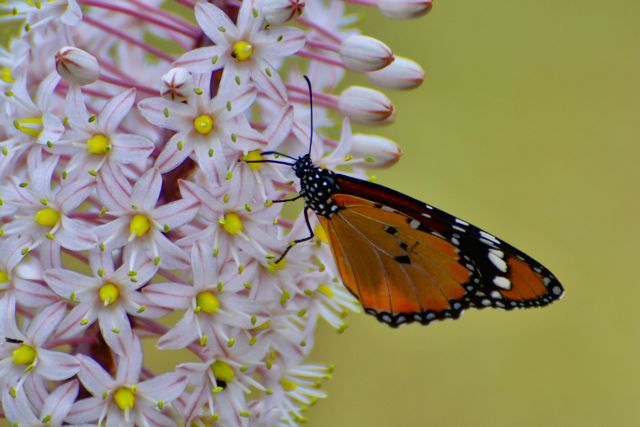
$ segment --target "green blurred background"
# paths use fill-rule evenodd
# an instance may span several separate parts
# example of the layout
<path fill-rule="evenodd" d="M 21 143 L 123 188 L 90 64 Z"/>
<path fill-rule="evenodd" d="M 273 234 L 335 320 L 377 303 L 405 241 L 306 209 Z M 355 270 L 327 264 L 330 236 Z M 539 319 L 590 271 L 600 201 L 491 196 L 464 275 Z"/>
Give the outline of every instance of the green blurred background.
<path fill-rule="evenodd" d="M 414 21 L 390 21 L 373 10 L 362 15 L 362 31 L 388 43 L 398 54 L 411 57 L 424 66 L 428 77 L 420 90 L 390 93 L 398 112 L 397 124 L 375 130 L 398 141 L 406 153 L 398 165 L 379 175 L 379 182 L 415 196 L 487 229 L 535 257 L 553 271 L 567 288 L 565 297 L 548 308 L 513 312 L 490 310 L 466 312 L 461 319 L 423 327 L 414 325 L 393 330 L 364 315 L 350 317 L 350 328 L 341 336 L 325 327 L 318 336 L 313 359 L 336 363 L 335 375 L 328 385 L 329 398 L 310 410 L 310 426 L 640 426 L 640 340 L 638 271 L 640 150 L 640 3 L 634 0 L 604 1 L 567 1 L 459 0 L 436 2 L 430 15 Z M 365 8 L 350 8 L 359 14 Z"/>

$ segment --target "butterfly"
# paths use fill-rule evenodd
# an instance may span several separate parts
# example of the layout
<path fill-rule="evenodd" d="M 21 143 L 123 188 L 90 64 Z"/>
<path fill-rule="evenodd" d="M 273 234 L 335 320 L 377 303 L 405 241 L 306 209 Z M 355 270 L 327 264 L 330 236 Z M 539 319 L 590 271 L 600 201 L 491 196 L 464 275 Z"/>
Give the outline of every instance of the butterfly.
<path fill-rule="evenodd" d="M 326 234 L 344 285 L 361 303 L 366 313 L 393 327 L 412 322 L 427 324 L 437 320 L 458 318 L 465 309 L 493 307 L 507 310 L 544 306 L 560 298 L 564 292 L 562 285 L 549 270 L 529 256 L 493 235 L 439 209 L 389 188 L 318 167 L 312 161 L 309 153 L 297 158 L 275 152 L 263 152 L 262 155 L 276 155 L 288 158 L 293 162 L 263 159 L 259 162 L 279 163 L 291 166 L 300 183 L 299 195 L 287 201 L 305 198 L 304 216 L 311 235 L 293 242 L 282 254 L 281 259 L 297 244 L 315 237 L 307 213 L 312 209 Z"/>

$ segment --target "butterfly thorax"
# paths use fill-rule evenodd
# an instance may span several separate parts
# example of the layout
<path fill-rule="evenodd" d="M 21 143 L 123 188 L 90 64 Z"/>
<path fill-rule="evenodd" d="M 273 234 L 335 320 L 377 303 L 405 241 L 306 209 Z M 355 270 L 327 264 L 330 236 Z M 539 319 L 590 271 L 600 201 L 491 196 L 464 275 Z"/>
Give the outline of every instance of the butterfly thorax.
<path fill-rule="evenodd" d="M 293 166 L 294 171 L 296 175 L 300 180 L 300 194 L 305 198 L 305 206 L 311 208 L 318 215 L 329 217 L 338 210 L 338 206 L 334 203 L 331 196 L 340 189 L 335 178 L 335 173 L 329 170 L 323 169 L 313 164 L 308 153 L 298 159 Z"/>

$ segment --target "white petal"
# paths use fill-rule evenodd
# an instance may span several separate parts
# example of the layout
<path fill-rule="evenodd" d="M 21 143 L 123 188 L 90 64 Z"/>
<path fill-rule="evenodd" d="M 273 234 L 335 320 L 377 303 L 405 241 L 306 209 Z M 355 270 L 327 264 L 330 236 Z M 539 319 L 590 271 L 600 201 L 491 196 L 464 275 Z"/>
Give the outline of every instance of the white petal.
<path fill-rule="evenodd" d="M 102 412 L 103 408 L 109 403 L 109 400 L 102 399 L 102 397 L 99 393 L 98 397 L 92 397 L 79 400 L 74 403 L 66 419 L 66 422 L 75 425 L 93 422 L 98 420 L 99 416 Z"/>
<path fill-rule="evenodd" d="M 159 169 L 161 173 L 166 173 L 172 170 L 183 162 L 192 152 L 193 148 L 189 141 L 187 132 L 179 132 L 172 136 L 170 140 L 165 145 L 161 152 L 158 156 L 154 165 Z M 179 147 L 179 143 L 183 144 L 181 148 Z"/>
<path fill-rule="evenodd" d="M 121 355 L 125 354 L 127 347 L 131 344 L 133 336 L 130 322 L 126 312 L 123 308 L 114 304 L 114 306 L 98 311 L 98 316 L 101 333 L 105 341 L 114 352 Z"/>
<path fill-rule="evenodd" d="M 188 266 L 189 258 L 187 254 L 174 243 L 161 233 L 157 233 L 155 237 L 155 241 L 161 261 L 161 266 L 168 268 L 185 268 Z"/>
<path fill-rule="evenodd" d="M 27 330 L 26 335 L 29 338 L 30 342 L 36 346 L 41 346 L 48 339 L 65 315 L 66 313 L 66 304 L 64 301 L 60 301 L 45 308 L 34 317 Z"/>
<path fill-rule="evenodd" d="M 173 67 L 182 67 L 194 73 L 209 73 L 221 69 L 227 63 L 226 52 L 227 46 L 219 45 L 217 46 L 209 46 L 196 49 L 187 52 L 173 62 Z"/>
<path fill-rule="evenodd" d="M 159 339 L 157 343 L 158 348 L 163 349 L 181 349 L 189 345 L 198 338 L 197 330 L 193 311 L 188 310 L 177 324 L 161 337 Z"/>
<path fill-rule="evenodd" d="M 70 212 L 74 210 L 92 193 L 94 186 L 94 180 L 89 178 L 85 179 L 77 179 L 61 187 L 60 191 L 56 195 L 55 199 L 58 206 L 60 208 L 65 212 Z"/>
<path fill-rule="evenodd" d="M 266 32 L 258 44 L 262 47 L 260 51 L 264 58 L 270 61 L 274 61 L 286 57 L 292 56 L 305 46 L 306 39 L 306 35 L 304 31 L 293 27 L 276 27 Z"/>
<path fill-rule="evenodd" d="M 130 384 L 133 384 L 138 382 L 140 374 L 142 368 L 143 356 L 141 343 L 139 338 L 134 335 L 134 338 L 128 347 L 126 357 L 120 357 L 116 377 L 119 382 Z"/>
<path fill-rule="evenodd" d="M 79 387 L 78 381 L 74 379 L 59 386 L 49 395 L 41 411 L 41 414 L 51 415 L 50 423 L 53 425 L 61 425 L 72 406 L 78 393 Z"/>
<path fill-rule="evenodd" d="M 154 283 L 147 286 L 142 290 L 143 294 L 148 297 L 151 301 L 160 306 L 172 309 L 185 309 L 190 306 L 195 293 L 193 287 L 177 283 L 170 282 L 166 283 Z"/>
<path fill-rule="evenodd" d="M 115 388 L 117 384 L 114 380 L 93 358 L 81 354 L 76 356 L 77 361 L 80 363 L 80 369 L 78 376 L 83 385 L 92 395 L 101 397 L 104 392 L 109 391 Z"/>
<path fill-rule="evenodd" d="M 136 94 L 135 88 L 131 88 L 124 91 L 111 99 L 103 108 L 98 117 L 98 128 L 103 130 L 108 134 L 114 132 L 123 119 L 127 116 L 135 100 Z"/>
<path fill-rule="evenodd" d="M 187 104 L 177 102 L 173 102 L 160 97 L 154 97 L 142 100 L 136 105 L 139 111 L 147 121 L 159 127 L 176 131 L 186 130 L 192 127 L 192 122 L 196 113 L 193 107 Z"/>
<path fill-rule="evenodd" d="M 154 209 L 153 214 L 153 219 L 163 226 L 167 225 L 170 230 L 177 228 L 190 221 L 195 217 L 201 204 L 195 199 L 190 198 L 177 200 Z"/>
<path fill-rule="evenodd" d="M 73 308 L 61 322 L 56 332 L 56 338 L 64 339 L 75 336 L 80 334 L 94 323 L 97 317 L 97 313 L 92 308 L 94 302 L 88 301 L 79 304 Z"/>
<path fill-rule="evenodd" d="M 152 398 L 156 402 L 161 400 L 167 402 L 169 402 L 177 398 L 183 391 L 186 385 L 186 376 L 174 372 L 163 374 L 138 384 L 138 390 L 145 395 Z"/>
<path fill-rule="evenodd" d="M 142 136 L 131 134 L 112 134 L 110 142 L 111 142 L 112 150 L 110 154 L 110 158 L 121 163 L 131 163 L 148 158 L 153 151 L 155 145 L 150 140 Z"/>
<path fill-rule="evenodd" d="M 80 364 L 72 355 L 61 352 L 38 348 L 38 363 L 37 368 L 38 374 L 50 380 L 59 381 L 69 378 L 79 372 Z"/>
<path fill-rule="evenodd" d="M 97 195 L 101 202 L 109 209 L 113 211 L 130 211 L 130 196 L 132 192 L 131 186 L 124 176 L 119 170 L 118 166 L 109 162 L 101 168 L 97 178 Z"/>
<path fill-rule="evenodd" d="M 238 33 L 235 25 L 224 11 L 211 4 L 203 2 L 198 2 L 195 7 L 195 17 L 200 27 L 205 33 L 209 39 L 217 45 L 227 45 L 227 39 L 238 39 Z"/>
<path fill-rule="evenodd" d="M 143 174 L 134 185 L 131 197 L 131 203 L 137 207 L 136 209 L 147 212 L 153 209 L 157 203 L 162 185 L 162 177 L 158 168 L 153 167 Z"/>
<path fill-rule="evenodd" d="M 97 246 L 98 242 L 95 232 L 81 221 L 73 219 L 63 216 L 61 219 L 61 227 L 55 235 L 56 241 L 63 247 L 70 250 L 87 250 L 95 248 Z"/>

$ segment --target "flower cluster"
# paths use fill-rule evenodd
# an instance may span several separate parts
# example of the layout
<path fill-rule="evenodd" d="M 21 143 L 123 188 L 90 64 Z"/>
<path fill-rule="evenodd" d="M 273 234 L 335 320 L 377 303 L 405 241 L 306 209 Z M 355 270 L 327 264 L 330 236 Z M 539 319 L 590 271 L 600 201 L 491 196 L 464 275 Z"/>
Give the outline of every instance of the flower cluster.
<path fill-rule="evenodd" d="M 375 88 L 353 86 L 337 94 L 333 92 L 347 70 L 368 75 L 373 87 L 411 89 L 421 84 L 424 72 L 415 62 L 395 55 L 385 43 L 357 32 L 342 0 L 254 0 L 176 1 L 168 10 L 160 0 L 7 0 L 0 5 L 2 25 L 12 21 L 18 30 L 6 49 L 0 49 L 0 382 L 3 415 L 17 425 L 169 426 L 174 425 L 295 425 L 304 420 L 307 407 L 326 395 L 319 387 L 331 374 L 331 366 L 306 362 L 320 318 L 341 332 L 346 326 L 345 313 L 358 310 L 358 303 L 342 286 L 321 229 L 316 229 L 317 239 L 293 249 L 282 261 L 276 262 L 290 240 L 306 236 L 304 218 L 289 220 L 282 216 L 282 204 L 273 202 L 296 190 L 291 170 L 276 164 L 246 162 L 261 159 L 260 152 L 276 150 L 294 156 L 304 154 L 314 131 L 313 160 L 327 168 L 346 167 L 361 177 L 366 168 L 386 167 L 397 161 L 401 151 L 394 142 L 380 136 L 351 133 L 350 121 L 372 125 L 393 122 L 394 108 L 388 97 Z M 429 12 L 431 0 L 350 0 L 361 7 L 375 7 L 391 18 L 410 18 Z M 189 359 L 160 373 L 150 372 L 142 340 L 156 345 L 155 358 L 165 350 L 182 349 Z M 302 73 L 314 84 L 315 129 L 310 128 L 308 91 Z M 324 135 L 335 125 L 331 117 L 341 117 L 342 135 L 337 142 Z"/>

